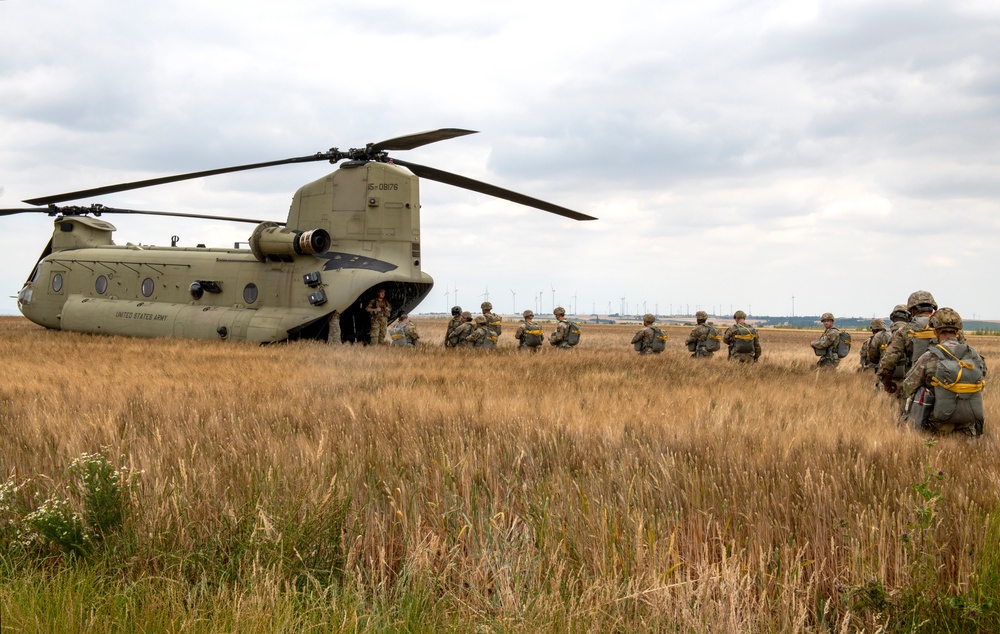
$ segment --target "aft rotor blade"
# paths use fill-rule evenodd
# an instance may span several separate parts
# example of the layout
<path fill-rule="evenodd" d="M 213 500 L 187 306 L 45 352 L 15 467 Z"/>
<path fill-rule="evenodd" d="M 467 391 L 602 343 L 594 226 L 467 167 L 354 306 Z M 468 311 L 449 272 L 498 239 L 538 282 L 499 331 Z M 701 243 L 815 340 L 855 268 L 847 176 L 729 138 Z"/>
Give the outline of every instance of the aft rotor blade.
<path fill-rule="evenodd" d="M 377 152 L 385 150 L 409 150 L 436 142 L 476 133 L 476 131 L 453 128 L 446 128 L 403 136 L 371 144 L 371 151 Z"/>
<path fill-rule="evenodd" d="M 0 216 L 4 216 L 22 213 L 41 213 L 53 216 L 60 214 L 67 216 L 74 216 L 90 214 L 97 216 L 107 213 L 114 214 L 129 214 L 180 217 L 188 218 L 227 221 L 257 224 L 264 222 L 273 222 L 257 219 L 243 218 L 202 214 L 145 210 L 137 210 L 106 207 L 102 205 L 95 205 L 87 207 L 76 206 L 60 207 L 54 205 L 46 208 L 30 208 L 0 209 Z M 285 225 L 284 221 L 276 224 Z"/>
<path fill-rule="evenodd" d="M 178 212 L 170 212 L 143 210 L 137 210 L 102 207 L 99 210 L 92 212 L 98 215 L 107 213 L 118 214 L 129 214 L 161 216 L 216 220 L 258 224 L 265 222 L 274 222 L 265 220 L 224 216 Z M 275 222 L 277 224 L 284 225 L 284 222 Z"/>
<path fill-rule="evenodd" d="M 22 202 L 38 205 L 45 205 L 69 201 L 87 197 L 103 195 L 209 176 L 287 164 L 330 160 L 331 153 L 318 153 L 310 156 L 296 157 L 281 160 L 222 168 L 149 179 L 100 187 L 25 200 Z"/>
<path fill-rule="evenodd" d="M 552 213 L 579 221 L 588 220 L 596 220 L 597 218 L 544 201 L 486 183 L 441 170 L 393 158 L 393 163 L 407 168 L 417 176 L 492 196 Z"/>

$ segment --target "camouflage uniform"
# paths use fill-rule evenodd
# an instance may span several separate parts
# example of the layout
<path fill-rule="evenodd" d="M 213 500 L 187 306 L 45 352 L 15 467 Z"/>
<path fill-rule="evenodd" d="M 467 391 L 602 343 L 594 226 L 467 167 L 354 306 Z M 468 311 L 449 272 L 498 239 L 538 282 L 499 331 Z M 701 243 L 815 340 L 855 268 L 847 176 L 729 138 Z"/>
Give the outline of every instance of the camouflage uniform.
<path fill-rule="evenodd" d="M 486 320 L 486 328 L 490 334 L 485 345 L 488 348 L 495 348 L 498 342 L 498 339 L 502 331 L 502 318 L 491 312 L 493 305 L 489 302 L 483 302 L 481 306 L 483 316 Z"/>
<path fill-rule="evenodd" d="M 491 333 L 486 326 L 487 322 L 485 316 L 478 314 L 475 318 L 475 325 L 472 331 L 464 340 L 469 347 L 476 348 L 486 348 Z"/>
<path fill-rule="evenodd" d="M 390 337 L 394 346 L 405 347 L 415 347 L 420 337 L 416 325 L 410 322 L 405 316 L 401 316 L 400 320 L 396 322 L 390 330 Z"/>
<path fill-rule="evenodd" d="M 697 325 L 689 334 L 685 342 L 688 350 L 692 352 L 691 356 L 697 358 L 711 358 L 714 353 L 706 348 L 706 344 L 712 333 L 712 329 L 707 323 L 708 314 L 704 311 L 697 311 L 696 316 Z"/>
<path fill-rule="evenodd" d="M 384 299 L 384 291 L 379 291 L 383 297 L 376 297 L 369 301 L 366 310 L 371 315 L 370 343 L 384 345 L 387 333 L 388 319 L 391 313 L 391 306 L 388 301 Z"/>
<path fill-rule="evenodd" d="M 761 354 L 761 347 L 759 341 L 759 335 L 754 327 L 743 322 L 747 315 L 742 311 L 738 311 L 733 315 L 737 322 L 726 330 L 723 336 L 722 340 L 729 348 L 729 359 L 745 363 L 752 363 L 757 361 Z M 746 340 L 747 336 L 752 338 L 753 352 L 736 352 L 735 349 L 739 340 Z"/>
<path fill-rule="evenodd" d="M 972 436 L 982 435 L 982 396 L 981 391 L 987 372 L 985 361 L 975 349 L 961 341 L 956 336 L 948 337 L 942 332 L 943 342 L 935 345 L 917 359 L 900 386 L 904 396 L 908 398 L 910 421 L 915 427 L 936 434 L 945 434 L 959 432 Z M 975 415 L 976 420 L 942 421 L 934 417 L 934 405 L 932 400 L 926 411 L 921 407 L 915 407 L 913 402 L 915 393 L 922 387 L 931 390 L 936 400 L 951 395 L 953 405 L 956 401 L 956 394 L 964 393 L 966 399 L 978 399 L 978 411 Z M 967 377 L 981 369 L 982 373 L 978 383 L 964 384 L 970 391 L 960 392 L 956 390 L 954 395 L 938 391 L 948 389 L 938 374 L 939 359 L 936 349 L 956 360 L 963 359 L 959 377 L 965 372 Z M 945 313 L 943 322 L 961 326 L 961 321 L 956 311 L 943 307 L 938 313 Z M 926 395 L 922 393 L 918 395 L 921 400 L 927 399 Z M 925 417 L 925 420 L 915 420 L 914 417 Z M 955 378 L 955 385 L 959 385 L 959 378 Z M 956 329 L 950 331 L 956 334 L 960 330 Z M 967 409 L 965 415 L 971 413 Z"/>
<path fill-rule="evenodd" d="M 837 348 L 839 344 L 840 330 L 831 325 L 826 327 L 825 331 L 818 340 L 812 342 L 811 345 L 818 355 L 821 355 L 816 364 L 820 367 L 835 367 L 839 365 L 840 358 L 837 352 Z"/>
<path fill-rule="evenodd" d="M 570 324 L 565 318 L 565 310 L 560 307 L 556 307 L 553 312 L 557 319 L 556 330 L 550 335 L 549 340 L 550 345 L 554 346 L 560 349 L 572 349 L 573 347 L 569 340 L 570 334 Z"/>
<path fill-rule="evenodd" d="M 865 341 L 860 350 L 860 369 L 864 371 L 877 369 L 877 358 L 880 357 L 879 350 L 880 342 L 888 336 L 883 319 L 875 318 L 870 323 L 870 329 L 873 334 L 870 338 Z M 876 361 L 873 363 L 871 359 L 873 347 L 876 351 Z"/>
<path fill-rule="evenodd" d="M 452 336 L 452 340 L 457 339 L 456 347 L 472 348 L 472 345 L 468 338 L 474 330 L 471 314 L 467 311 L 461 314 L 462 323 L 454 329 Z"/>
<path fill-rule="evenodd" d="M 644 325 L 644 327 L 637 332 L 633 337 L 631 342 L 638 350 L 640 354 L 653 354 L 652 346 L 655 337 L 655 333 L 651 325 Z"/>
<path fill-rule="evenodd" d="M 515 332 L 514 338 L 519 342 L 519 349 L 524 350 L 526 349 L 536 353 L 542 345 L 541 330 L 539 326 L 533 322 L 533 312 L 527 309 L 523 314 L 524 319 Z"/>
<path fill-rule="evenodd" d="M 496 340 L 500 338 L 500 334 L 503 330 L 503 319 L 498 315 L 493 313 L 493 305 L 489 302 L 483 302 L 481 308 L 486 319 L 486 328 L 494 338 L 493 342 L 496 346 Z"/>
<path fill-rule="evenodd" d="M 454 337 L 452 336 L 455 330 L 464 323 L 461 307 L 455 305 L 451 310 L 452 317 L 449 321 L 447 326 L 445 338 L 445 347 L 447 348 L 456 346 Z"/>
<path fill-rule="evenodd" d="M 877 372 L 878 378 L 887 391 L 895 391 L 895 381 L 899 374 L 896 370 L 898 365 L 902 364 L 907 372 L 916 361 L 914 353 L 914 341 L 921 341 L 918 349 L 922 351 L 937 343 L 930 325 L 930 319 L 937 306 L 931 294 L 925 291 L 914 291 L 906 304 L 913 318 L 893 333 L 886 349 L 881 358 Z M 961 343 L 965 343 L 965 338 L 962 332 L 958 332 L 958 338 Z M 901 394 L 897 397 L 902 398 Z"/>

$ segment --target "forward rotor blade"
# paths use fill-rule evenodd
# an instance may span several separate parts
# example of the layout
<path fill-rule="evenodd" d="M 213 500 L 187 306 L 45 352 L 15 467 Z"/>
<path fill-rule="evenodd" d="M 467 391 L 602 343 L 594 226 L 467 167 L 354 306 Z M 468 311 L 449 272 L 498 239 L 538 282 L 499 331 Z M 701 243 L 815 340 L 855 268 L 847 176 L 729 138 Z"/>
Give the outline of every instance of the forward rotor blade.
<path fill-rule="evenodd" d="M 417 176 L 492 196 L 552 213 L 579 221 L 588 220 L 596 220 L 597 218 L 559 206 L 531 197 L 486 183 L 441 170 L 393 158 L 393 163 L 407 168 Z"/>
<path fill-rule="evenodd" d="M 476 133 L 476 131 L 453 128 L 446 128 L 403 136 L 371 144 L 371 150 L 375 152 L 386 150 L 410 150 L 427 144 Z"/>
<path fill-rule="evenodd" d="M 44 205 L 58 203 L 88 197 L 120 192 L 203 177 L 287 164 L 330 160 L 331 153 L 318 153 L 310 156 L 296 157 L 275 161 L 243 165 L 156 178 L 106 186 L 25 200 L 23 202 L 36 205 Z"/>
<path fill-rule="evenodd" d="M 47 211 L 45 209 L 33 208 L 13 208 L 9 209 L 0 209 L 0 216 L 6 216 L 18 214 L 23 213 L 44 213 Z"/>

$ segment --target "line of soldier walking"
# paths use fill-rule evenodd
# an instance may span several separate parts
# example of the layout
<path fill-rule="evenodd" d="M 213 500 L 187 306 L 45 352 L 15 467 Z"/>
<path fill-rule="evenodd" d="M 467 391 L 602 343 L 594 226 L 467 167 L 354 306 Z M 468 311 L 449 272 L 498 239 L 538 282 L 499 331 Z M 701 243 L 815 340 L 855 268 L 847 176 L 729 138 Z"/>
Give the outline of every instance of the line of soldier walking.
<path fill-rule="evenodd" d="M 984 423 L 982 395 L 987 370 L 984 358 L 965 341 L 961 316 L 951 308 L 939 308 L 931 293 L 922 290 L 911 293 L 906 304 L 896 305 L 890 314 L 891 327 L 887 330 L 882 319 L 873 319 L 870 325 L 872 335 L 861 347 L 861 368 L 876 372 L 878 386 L 897 397 L 901 420 L 916 429 L 936 434 L 959 432 L 975 438 L 982 434 Z M 734 312 L 734 323 L 720 336 L 704 310 L 696 313 L 696 325 L 684 342 L 694 358 L 710 358 L 726 344 L 730 360 L 754 364 L 761 356 L 760 338 L 755 327 L 747 323 L 744 310 Z M 445 336 L 445 347 L 494 349 L 502 330 L 502 319 L 493 313 L 491 302 L 482 302 L 482 314 L 474 316 L 455 305 Z M 834 327 L 835 317 L 829 312 L 820 316 L 825 331 L 811 345 L 821 368 L 834 368 L 850 353 L 851 335 Z M 655 316 L 647 313 L 643 318 L 643 326 L 630 341 L 639 354 L 657 354 L 665 349 L 667 336 L 655 323 Z M 580 341 L 580 326 L 568 319 L 562 306 L 552 311 L 557 321 L 555 330 L 548 337 L 550 345 L 563 349 L 574 348 Z M 514 335 L 520 349 L 536 352 L 542 347 L 545 337 L 531 310 L 525 310 Z M 416 328 L 403 313 L 389 332 L 393 345 L 413 347 L 420 338 Z M 381 291 L 368 305 L 373 316 L 372 341 L 385 340 L 385 318 L 377 326 L 375 318 L 380 310 L 388 317 L 388 306 Z"/>

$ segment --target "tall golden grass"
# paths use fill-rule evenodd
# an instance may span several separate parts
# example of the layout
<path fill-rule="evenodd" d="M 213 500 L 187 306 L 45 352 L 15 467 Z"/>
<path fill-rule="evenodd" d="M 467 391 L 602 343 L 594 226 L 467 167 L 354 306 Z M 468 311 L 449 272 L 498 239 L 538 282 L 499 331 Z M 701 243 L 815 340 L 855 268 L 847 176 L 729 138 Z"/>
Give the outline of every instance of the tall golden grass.
<path fill-rule="evenodd" d="M 126 556 L 105 560 L 114 584 L 152 584 L 170 624 L 193 626 L 208 604 L 228 612 L 231 622 L 258 622 L 288 612 L 299 628 L 314 618 L 336 630 L 378 628 L 523 630 L 822 631 L 909 631 L 922 599 L 954 623 L 978 626 L 998 617 L 982 587 L 998 580 L 998 444 L 995 384 L 986 385 L 986 436 L 972 443 L 960 438 L 928 439 L 896 425 L 893 398 L 873 390 L 873 375 L 858 373 L 856 353 L 835 370 L 818 370 L 809 343 L 816 331 L 762 330 L 763 359 L 753 366 L 690 358 L 682 345 L 689 328 L 668 327 L 668 350 L 659 356 L 639 357 L 628 344 L 635 326 L 589 325 L 577 350 L 519 354 L 506 332 L 494 353 L 443 349 L 444 321 L 416 320 L 427 345 L 414 350 L 301 342 L 267 347 L 217 342 L 130 339 L 45 331 L 19 318 L 0 318 L 0 465 L 5 475 L 54 487 L 73 458 L 98 450 L 141 471 Z M 5 627 L 39 620 L 8 574 L 1 591 Z M 273 603 L 273 594 L 323 597 L 304 612 Z M 969 337 L 985 357 L 997 358 L 1000 338 Z"/>

